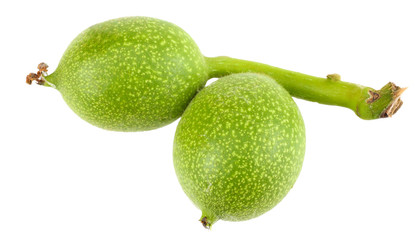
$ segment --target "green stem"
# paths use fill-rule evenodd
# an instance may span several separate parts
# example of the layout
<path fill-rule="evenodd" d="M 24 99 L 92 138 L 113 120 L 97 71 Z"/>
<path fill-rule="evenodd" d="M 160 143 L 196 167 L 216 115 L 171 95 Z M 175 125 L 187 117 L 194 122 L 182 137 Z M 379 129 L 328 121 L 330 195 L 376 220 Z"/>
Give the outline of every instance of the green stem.
<path fill-rule="evenodd" d="M 221 56 L 219 57 L 206 57 L 206 61 L 209 69 L 210 78 L 225 76 L 234 73 L 253 72 L 266 74 L 274 79 L 286 89 L 292 96 L 306 100 L 329 105 L 335 105 L 352 109 L 361 119 L 374 119 L 392 116 L 400 107 L 402 103 L 399 96 L 406 88 L 400 88 L 392 83 L 389 83 L 379 90 L 347 82 L 340 81 L 340 76 L 336 74 L 329 75 L 325 78 L 316 77 L 275 67 L 255 62 Z"/>

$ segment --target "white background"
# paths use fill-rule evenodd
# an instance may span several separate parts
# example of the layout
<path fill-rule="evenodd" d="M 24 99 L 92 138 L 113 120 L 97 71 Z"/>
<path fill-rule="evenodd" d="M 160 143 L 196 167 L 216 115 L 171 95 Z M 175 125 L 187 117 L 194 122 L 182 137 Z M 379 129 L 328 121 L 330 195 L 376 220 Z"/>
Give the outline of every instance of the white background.
<path fill-rule="evenodd" d="M 2 1 L 1 6 L 0 65 L 2 69 L 0 95 L 0 240 L 115 239 L 308 239 L 419 239 L 418 77 L 419 39 L 418 35 L 419 9 L 413 1 L 207 1 L 43 1 Z M 89 26 L 112 18 L 135 15 L 160 18 L 177 24 L 192 36 L 206 56 L 223 55 L 257 61 L 317 76 L 339 73 L 343 80 L 378 88 L 391 81 L 408 88 L 403 97 L 405 104 L 393 118 L 370 121 L 360 120 L 350 110 L 297 100 L 306 124 L 307 134 L 307 148 L 304 166 L 297 183 L 288 195 L 277 207 L 260 217 L 244 222 L 217 222 L 211 231 L 204 230 L 198 221 L 200 212 L 185 195 L 177 181 L 172 164 L 172 143 L 177 122 L 155 131 L 131 133 L 110 132 L 92 126 L 78 118 L 66 105 L 55 89 L 25 85 L 25 76 L 36 69 L 37 64 L 44 60 L 54 70 L 67 46 L 76 35 Z"/>

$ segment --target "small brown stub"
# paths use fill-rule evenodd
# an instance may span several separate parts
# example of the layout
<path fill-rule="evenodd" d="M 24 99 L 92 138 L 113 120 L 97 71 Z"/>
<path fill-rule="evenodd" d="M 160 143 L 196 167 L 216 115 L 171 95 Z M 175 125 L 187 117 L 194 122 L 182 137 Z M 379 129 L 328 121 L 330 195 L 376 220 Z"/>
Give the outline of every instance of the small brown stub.
<path fill-rule="evenodd" d="M 207 219 L 207 217 L 203 217 L 200 221 L 204 227 L 204 228 L 209 229 L 210 227 L 210 225 Z"/>
<path fill-rule="evenodd" d="M 48 72 L 47 68 L 50 67 L 45 63 L 43 62 L 38 65 L 38 69 L 39 71 L 44 73 Z"/>

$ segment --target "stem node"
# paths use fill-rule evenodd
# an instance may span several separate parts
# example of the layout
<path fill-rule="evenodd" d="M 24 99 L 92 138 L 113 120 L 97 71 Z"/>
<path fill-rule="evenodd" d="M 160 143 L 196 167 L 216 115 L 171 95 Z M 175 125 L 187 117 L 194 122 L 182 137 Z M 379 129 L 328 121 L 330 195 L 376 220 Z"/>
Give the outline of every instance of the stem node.
<path fill-rule="evenodd" d="M 335 73 L 333 74 L 329 74 L 327 75 L 327 79 L 334 81 L 339 81 L 341 80 L 341 76 L 339 74 Z"/>

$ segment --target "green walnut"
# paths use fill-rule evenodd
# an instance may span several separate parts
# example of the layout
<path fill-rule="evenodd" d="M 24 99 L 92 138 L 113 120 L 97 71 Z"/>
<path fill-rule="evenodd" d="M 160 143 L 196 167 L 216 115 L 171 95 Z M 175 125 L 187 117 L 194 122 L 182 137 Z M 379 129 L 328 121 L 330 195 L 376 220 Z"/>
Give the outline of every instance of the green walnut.
<path fill-rule="evenodd" d="M 46 85 L 54 86 L 62 95 L 64 99 L 71 109 L 83 119 L 94 125 L 108 130 L 125 131 L 135 131 L 150 130 L 169 124 L 178 118 L 199 89 L 203 87 L 208 79 L 204 57 L 197 46 L 188 34 L 174 24 L 157 19 L 142 17 L 130 17 L 111 20 L 90 27 L 75 38 L 65 52 L 55 72 L 45 77 Z"/>
<path fill-rule="evenodd" d="M 201 91 L 191 102 L 184 113 L 177 128 L 174 143 L 174 165 L 178 179 L 185 193 L 202 212 L 201 221 L 205 227 L 211 227 L 217 220 L 238 221 L 247 220 L 258 216 L 266 212 L 279 203 L 293 186 L 300 172 L 303 162 L 305 147 L 305 127 L 299 110 L 289 93 L 271 78 L 260 74 L 247 73 L 229 75 L 221 78 Z"/>
<path fill-rule="evenodd" d="M 75 38 L 65 52 L 55 72 L 47 76 L 47 65 L 43 63 L 38 66 L 39 71 L 28 75 L 26 80 L 29 84 L 35 81 L 42 85 L 56 88 L 73 111 L 89 123 L 105 129 L 117 131 L 141 131 L 155 129 L 166 125 L 179 118 L 196 93 L 204 87 L 208 79 L 215 77 L 221 77 L 234 73 L 250 72 L 267 74 L 284 87 L 292 96 L 325 104 L 343 106 L 351 109 L 362 119 L 373 119 L 390 116 L 396 112 L 402 104 L 399 98 L 402 90 L 391 83 L 379 90 L 341 81 L 337 74 L 332 74 L 324 79 L 282 69 L 259 63 L 226 57 L 204 57 L 198 47 L 189 35 L 176 25 L 162 20 L 145 17 L 124 17 L 97 24 L 87 29 Z"/>

